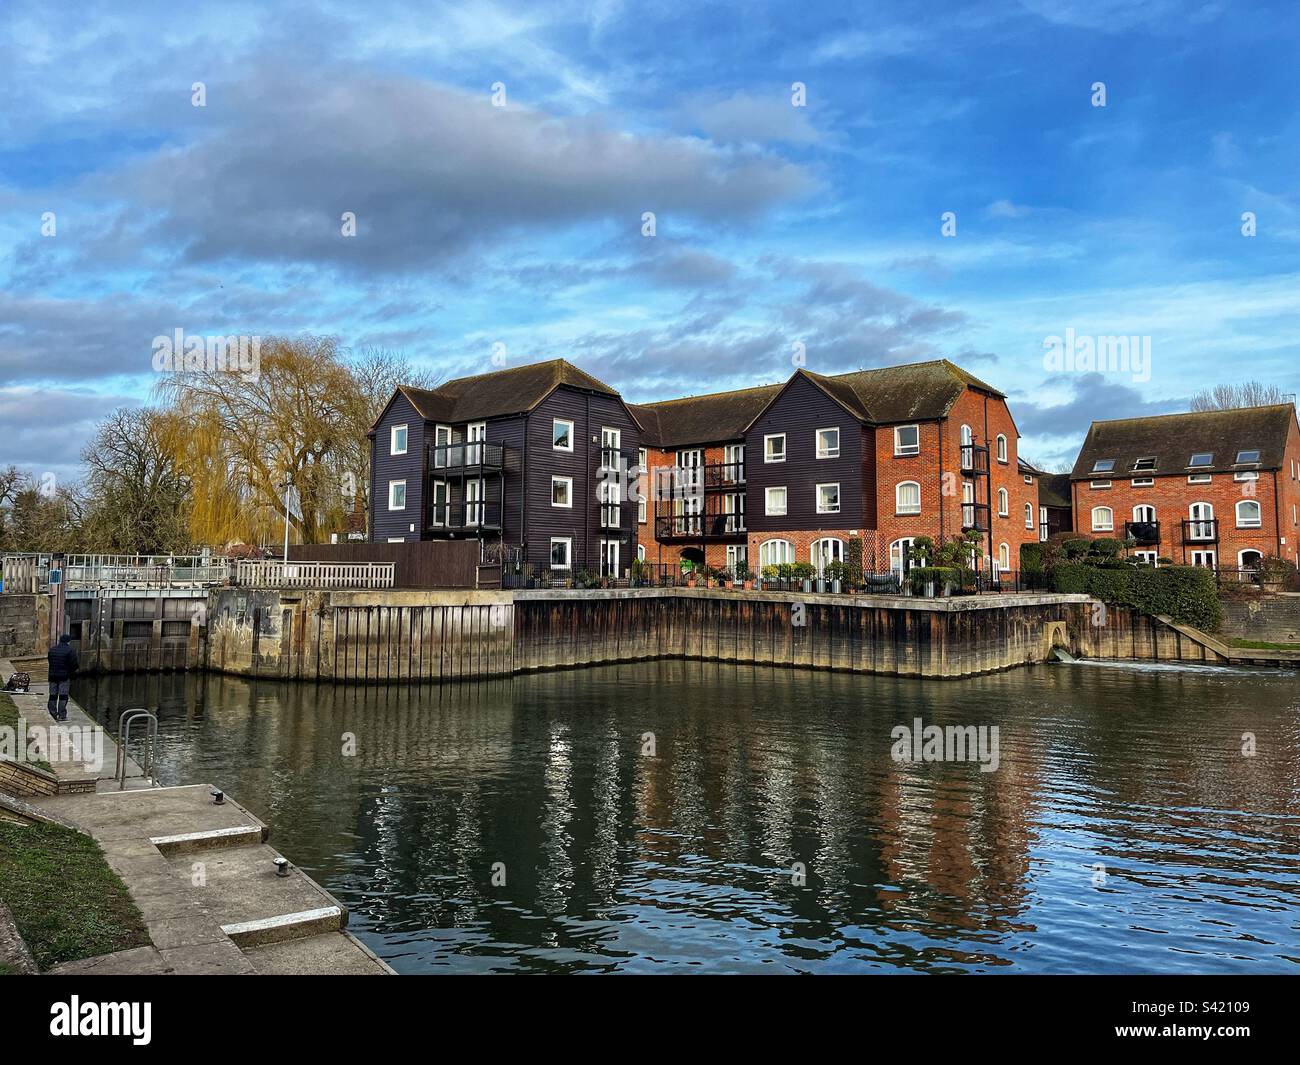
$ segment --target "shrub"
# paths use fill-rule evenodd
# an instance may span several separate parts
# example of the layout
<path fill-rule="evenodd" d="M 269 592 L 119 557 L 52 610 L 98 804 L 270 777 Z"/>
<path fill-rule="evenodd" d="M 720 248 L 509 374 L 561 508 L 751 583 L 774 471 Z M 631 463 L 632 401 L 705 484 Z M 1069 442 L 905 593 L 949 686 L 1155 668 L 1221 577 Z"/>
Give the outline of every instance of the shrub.
<path fill-rule="evenodd" d="M 1067 559 L 1071 560 L 1081 558 L 1088 553 L 1092 542 L 1088 539 L 1075 537 L 1062 540 L 1060 546 Z"/>
<path fill-rule="evenodd" d="M 1108 604 L 1127 606 L 1151 615 L 1166 615 L 1174 620 L 1208 632 L 1217 630 L 1221 622 L 1221 609 L 1214 572 L 1204 567 L 1172 566 L 1156 568 L 1145 566 L 1106 567 L 1077 562 L 1067 562 L 1057 566 L 1053 572 L 1053 588 L 1059 592 L 1088 594 Z"/>
<path fill-rule="evenodd" d="M 809 580 L 815 578 L 816 574 L 816 568 L 811 562 L 796 562 L 791 565 L 791 578 L 797 580 Z"/>
<path fill-rule="evenodd" d="M 847 560 L 845 579 L 854 586 L 861 585 L 864 571 L 864 546 L 862 537 L 850 537 L 848 541 Z"/>
<path fill-rule="evenodd" d="M 913 591 L 917 593 L 923 592 L 926 585 L 933 583 L 937 589 L 946 585 L 950 587 L 959 583 L 961 574 L 959 570 L 953 567 L 939 566 L 923 566 L 912 568 L 909 572 L 909 579 Z"/>

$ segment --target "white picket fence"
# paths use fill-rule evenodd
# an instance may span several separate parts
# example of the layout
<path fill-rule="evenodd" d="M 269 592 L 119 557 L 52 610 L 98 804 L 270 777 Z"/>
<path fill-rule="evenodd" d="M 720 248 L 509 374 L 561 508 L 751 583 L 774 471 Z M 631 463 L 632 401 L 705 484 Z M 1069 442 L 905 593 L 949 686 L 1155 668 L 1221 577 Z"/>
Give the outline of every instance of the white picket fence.
<path fill-rule="evenodd" d="M 394 587 L 394 563 L 345 563 L 242 560 L 236 565 L 235 580 L 241 586 L 261 588 L 308 588 L 331 589 L 361 588 L 365 589 Z"/>

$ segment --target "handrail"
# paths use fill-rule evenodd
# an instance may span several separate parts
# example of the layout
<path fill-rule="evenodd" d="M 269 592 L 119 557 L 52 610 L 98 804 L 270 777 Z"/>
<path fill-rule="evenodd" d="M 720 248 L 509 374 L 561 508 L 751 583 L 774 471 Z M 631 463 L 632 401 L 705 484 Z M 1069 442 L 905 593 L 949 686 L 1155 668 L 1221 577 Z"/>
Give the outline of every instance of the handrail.
<path fill-rule="evenodd" d="M 146 746 L 144 754 L 144 760 L 141 764 L 142 776 L 149 781 L 151 785 L 157 785 L 153 773 L 154 757 L 158 734 L 158 723 L 156 714 L 141 708 L 124 711 L 118 721 L 119 726 L 115 778 L 119 783 L 119 790 L 124 790 L 127 777 L 127 749 L 129 745 L 132 725 L 142 717 L 146 719 Z"/>
<path fill-rule="evenodd" d="M 236 581 L 242 586 L 274 588 L 393 588 L 395 564 L 391 562 L 336 563 L 313 561 L 289 561 L 241 560 L 236 568 Z"/>

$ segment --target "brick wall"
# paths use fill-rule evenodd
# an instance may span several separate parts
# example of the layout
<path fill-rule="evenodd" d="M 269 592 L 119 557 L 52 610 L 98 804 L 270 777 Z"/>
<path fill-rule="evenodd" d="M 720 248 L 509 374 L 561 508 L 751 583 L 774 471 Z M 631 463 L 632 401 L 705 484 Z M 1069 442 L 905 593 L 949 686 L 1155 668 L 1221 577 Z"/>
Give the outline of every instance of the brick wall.
<path fill-rule="evenodd" d="M 1246 598 L 1225 600 L 1223 604 L 1224 621 L 1221 632 L 1224 636 L 1268 643 L 1300 643 L 1300 594 L 1286 594 L 1253 596 Z"/>
<path fill-rule="evenodd" d="M 49 645 L 49 597 L 45 595 L 23 594 L 0 594 L 0 657 L 13 658 L 45 654 Z"/>
<path fill-rule="evenodd" d="M 58 794 L 58 781 L 53 775 L 36 767 L 4 760 L 0 760 L 0 791 L 16 796 L 52 796 Z"/>

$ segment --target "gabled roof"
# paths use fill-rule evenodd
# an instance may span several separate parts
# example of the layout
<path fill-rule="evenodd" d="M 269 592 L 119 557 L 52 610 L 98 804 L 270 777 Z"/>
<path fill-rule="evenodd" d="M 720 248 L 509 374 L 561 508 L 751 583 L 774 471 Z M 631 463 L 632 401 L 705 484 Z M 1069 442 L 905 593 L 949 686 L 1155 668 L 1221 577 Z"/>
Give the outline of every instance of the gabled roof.
<path fill-rule="evenodd" d="M 1246 469 L 1281 469 L 1289 431 L 1296 418 L 1296 408 L 1291 404 L 1276 405 L 1093 422 L 1070 477 L 1075 480 L 1111 477 L 1178 475 L 1236 471 Z M 1235 464 L 1238 452 L 1257 449 L 1260 453 L 1258 464 Z M 1188 470 L 1192 453 L 1210 453 L 1213 462 Z M 1156 458 L 1155 469 L 1133 470 L 1133 465 L 1139 458 Z M 1114 464 L 1110 471 L 1093 473 L 1098 460 L 1111 460 Z"/>
<path fill-rule="evenodd" d="M 558 386 L 563 385 L 620 398 L 617 391 L 563 359 L 558 359 L 451 380 L 431 390 L 399 385 L 397 391 L 404 395 L 427 422 L 461 423 L 526 412 L 537 406 Z"/>
<path fill-rule="evenodd" d="M 799 371 L 819 385 L 824 391 L 862 421 L 878 424 L 891 424 L 916 420 L 934 420 L 946 416 L 954 403 L 966 388 L 974 388 L 1005 400 L 1004 394 L 945 359 L 923 362 L 826 376 L 806 371 Z"/>
<path fill-rule="evenodd" d="M 1038 501 L 1041 506 L 1068 508 L 1072 507 L 1071 496 L 1071 475 L 1066 473 L 1056 474 L 1044 474 L 1040 475 L 1038 495 Z"/>
<path fill-rule="evenodd" d="M 669 448 L 684 447 L 742 439 L 748 426 L 782 388 L 782 384 L 770 384 L 750 388 L 631 406 L 633 413 L 646 431 L 642 442 L 653 447 Z"/>

